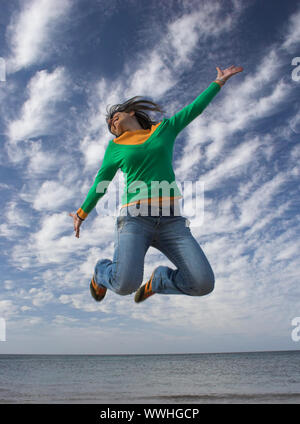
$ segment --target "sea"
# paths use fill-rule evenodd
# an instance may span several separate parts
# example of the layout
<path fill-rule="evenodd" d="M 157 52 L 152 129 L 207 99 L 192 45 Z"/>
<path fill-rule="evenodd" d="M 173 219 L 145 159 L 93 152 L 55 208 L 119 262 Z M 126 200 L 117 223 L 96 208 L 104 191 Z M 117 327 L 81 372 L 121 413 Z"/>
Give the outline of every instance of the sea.
<path fill-rule="evenodd" d="M 38 403 L 49 404 L 121 404 L 173 404 L 236 403 L 300 403 L 300 350 L 287 351 L 228 353 L 210 353 L 126 355 L 14 355 L 4 354 L 0 355 L 0 404 L 34 404 Z"/>

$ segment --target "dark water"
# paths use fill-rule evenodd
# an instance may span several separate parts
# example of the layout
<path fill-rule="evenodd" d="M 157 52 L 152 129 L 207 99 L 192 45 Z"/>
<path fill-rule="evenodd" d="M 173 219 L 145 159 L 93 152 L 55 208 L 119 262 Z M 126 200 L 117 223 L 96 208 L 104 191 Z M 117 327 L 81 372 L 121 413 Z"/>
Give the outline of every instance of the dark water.
<path fill-rule="evenodd" d="M 268 352 L 164 355 L 119 355 L 114 356 L 104 355 L 0 355 L 0 403 L 167 403 L 300 403 L 300 351 L 288 351 L 286 352 Z"/>

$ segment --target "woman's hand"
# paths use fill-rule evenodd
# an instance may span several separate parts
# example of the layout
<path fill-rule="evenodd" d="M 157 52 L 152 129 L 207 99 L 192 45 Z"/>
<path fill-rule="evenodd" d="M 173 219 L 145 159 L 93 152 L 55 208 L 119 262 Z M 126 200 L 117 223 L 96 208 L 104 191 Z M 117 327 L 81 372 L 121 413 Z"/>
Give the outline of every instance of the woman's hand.
<path fill-rule="evenodd" d="M 73 213 L 68 213 L 70 214 L 68 215 L 73 217 L 74 231 L 76 232 L 75 235 L 78 239 L 79 237 L 79 229 L 81 225 L 81 224 L 83 221 L 79 218 L 78 217 L 76 213 L 75 214 Z"/>
<path fill-rule="evenodd" d="M 229 78 L 239 72 L 243 71 L 243 67 L 240 66 L 238 67 L 234 65 L 231 65 L 231 66 L 224 70 L 222 70 L 218 67 L 216 67 L 217 71 L 217 77 L 216 79 L 226 82 Z"/>

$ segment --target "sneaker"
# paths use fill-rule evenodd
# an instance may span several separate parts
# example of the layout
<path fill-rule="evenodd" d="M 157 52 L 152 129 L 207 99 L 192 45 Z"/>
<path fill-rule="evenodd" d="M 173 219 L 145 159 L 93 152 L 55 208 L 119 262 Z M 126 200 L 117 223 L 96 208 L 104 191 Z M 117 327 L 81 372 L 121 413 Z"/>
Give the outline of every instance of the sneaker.
<path fill-rule="evenodd" d="M 93 275 L 90 285 L 90 291 L 93 298 L 97 301 L 101 301 L 105 297 L 107 290 L 107 288 L 103 287 L 103 288 L 98 285 L 95 280 L 94 276 Z"/>
<path fill-rule="evenodd" d="M 154 270 L 151 276 L 151 277 L 146 284 L 142 285 L 137 291 L 134 299 L 136 303 L 139 303 L 145 300 L 149 297 L 155 294 L 152 290 L 152 281 L 154 274 Z"/>

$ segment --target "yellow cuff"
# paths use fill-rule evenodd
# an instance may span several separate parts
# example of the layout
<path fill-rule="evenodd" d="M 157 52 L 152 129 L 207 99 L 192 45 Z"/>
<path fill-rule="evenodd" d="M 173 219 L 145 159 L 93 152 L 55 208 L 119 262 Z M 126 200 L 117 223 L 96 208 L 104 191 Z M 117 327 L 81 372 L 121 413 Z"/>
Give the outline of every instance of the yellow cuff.
<path fill-rule="evenodd" d="M 85 219 L 88 215 L 87 213 L 82 210 L 84 209 L 79 208 L 77 211 L 78 216 L 83 219 Z"/>
<path fill-rule="evenodd" d="M 218 80 L 216 80 L 212 82 L 216 82 L 221 88 L 225 83 L 225 81 L 222 85 L 222 82 Z"/>

